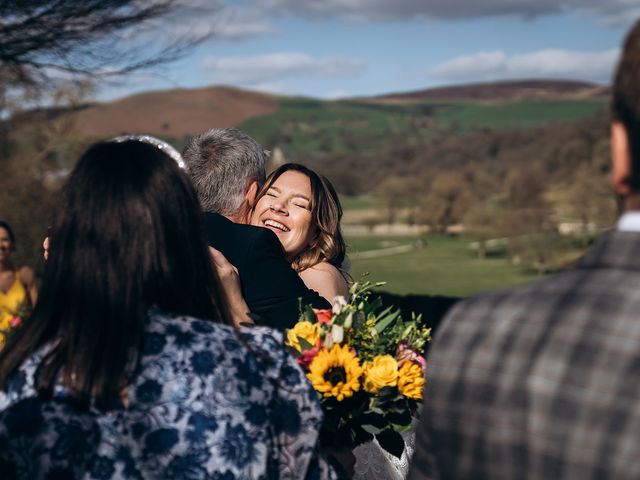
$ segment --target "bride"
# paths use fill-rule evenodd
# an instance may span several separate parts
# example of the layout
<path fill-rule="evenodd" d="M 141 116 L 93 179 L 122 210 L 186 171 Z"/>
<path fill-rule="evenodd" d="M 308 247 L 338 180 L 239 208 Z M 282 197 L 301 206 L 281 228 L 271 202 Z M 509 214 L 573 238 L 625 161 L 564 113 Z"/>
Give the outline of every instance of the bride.
<path fill-rule="evenodd" d="M 255 204 L 251 217 L 251 224 L 267 228 L 274 232 L 283 246 L 287 259 L 298 273 L 308 288 L 315 290 L 333 304 L 336 296 L 348 297 L 348 287 L 347 274 L 341 267 L 345 258 L 345 245 L 340 226 L 342 210 L 336 191 L 326 178 L 300 164 L 286 163 L 271 173 L 257 195 Z"/>

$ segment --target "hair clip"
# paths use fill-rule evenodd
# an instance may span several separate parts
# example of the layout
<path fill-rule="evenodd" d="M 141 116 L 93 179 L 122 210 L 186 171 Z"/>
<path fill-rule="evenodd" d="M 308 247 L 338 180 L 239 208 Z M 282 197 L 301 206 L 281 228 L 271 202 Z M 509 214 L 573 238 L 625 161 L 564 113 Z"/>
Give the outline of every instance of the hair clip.
<path fill-rule="evenodd" d="M 137 141 L 154 146 L 165 153 L 175 161 L 181 169 L 185 170 L 186 165 L 180 153 L 170 144 L 153 136 L 140 134 L 127 134 L 112 138 L 108 141 L 119 143 L 127 141 Z"/>

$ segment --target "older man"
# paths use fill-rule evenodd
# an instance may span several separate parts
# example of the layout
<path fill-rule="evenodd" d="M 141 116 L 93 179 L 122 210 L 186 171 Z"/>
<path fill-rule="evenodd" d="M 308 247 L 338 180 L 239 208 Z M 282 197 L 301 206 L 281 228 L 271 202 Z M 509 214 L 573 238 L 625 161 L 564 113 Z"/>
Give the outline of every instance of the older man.
<path fill-rule="evenodd" d="M 204 212 L 209 244 L 221 252 L 238 270 L 244 297 L 252 313 L 257 315 L 257 323 L 283 329 L 291 326 L 297 321 L 300 298 L 304 304 L 311 304 L 319 308 L 330 308 L 330 304 L 314 291 L 308 289 L 297 274 L 286 261 L 282 247 L 274 233 L 264 228 L 247 225 L 257 192 L 265 179 L 265 164 L 266 156 L 260 145 L 252 138 L 237 129 L 212 129 L 190 139 L 182 154 L 189 174 L 196 189 Z"/>
<path fill-rule="evenodd" d="M 481 296 L 461 303 L 447 316 L 431 347 L 423 412 L 409 480 L 427 479 L 640 479 L 640 256 L 640 22 L 628 34 L 613 86 L 612 161 L 612 184 L 625 209 L 615 230 L 603 235 L 575 268 L 523 288 Z"/>

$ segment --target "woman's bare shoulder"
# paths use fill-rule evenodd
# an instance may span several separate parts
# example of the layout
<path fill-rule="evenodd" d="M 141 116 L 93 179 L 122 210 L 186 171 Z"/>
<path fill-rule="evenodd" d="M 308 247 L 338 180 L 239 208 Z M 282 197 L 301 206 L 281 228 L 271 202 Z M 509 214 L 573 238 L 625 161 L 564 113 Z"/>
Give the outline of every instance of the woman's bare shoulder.
<path fill-rule="evenodd" d="M 322 262 L 301 272 L 300 275 L 306 285 L 310 288 L 319 292 L 324 297 L 331 302 L 336 295 L 346 296 L 348 293 L 348 284 L 345 278 L 339 269 L 327 262 Z"/>
<path fill-rule="evenodd" d="M 18 271 L 18 275 L 20 279 L 21 282 L 25 284 L 32 284 L 34 281 L 35 276 L 34 271 L 31 267 L 26 266 L 22 266 Z"/>

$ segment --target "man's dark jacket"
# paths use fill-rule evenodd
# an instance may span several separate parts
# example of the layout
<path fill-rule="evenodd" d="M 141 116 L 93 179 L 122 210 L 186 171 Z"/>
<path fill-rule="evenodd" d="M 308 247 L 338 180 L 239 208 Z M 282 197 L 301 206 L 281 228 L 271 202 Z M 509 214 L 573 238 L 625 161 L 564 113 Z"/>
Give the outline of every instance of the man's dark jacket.
<path fill-rule="evenodd" d="M 310 304 L 317 308 L 330 308 L 330 304 L 316 292 L 307 288 L 299 276 L 285 259 L 284 252 L 279 241 L 274 233 L 265 228 L 242 224 L 237 224 L 216 213 L 204 213 L 206 231 L 209 245 L 220 251 L 238 270 L 243 294 L 252 314 L 259 315 L 256 323 L 280 329 L 289 328 L 296 323 L 299 311 L 299 297 L 305 305 Z"/>

